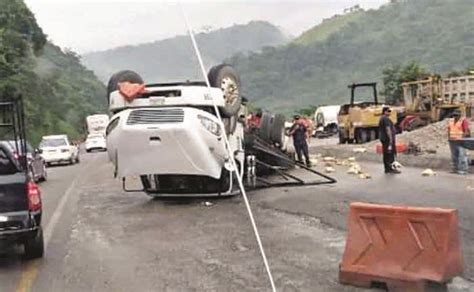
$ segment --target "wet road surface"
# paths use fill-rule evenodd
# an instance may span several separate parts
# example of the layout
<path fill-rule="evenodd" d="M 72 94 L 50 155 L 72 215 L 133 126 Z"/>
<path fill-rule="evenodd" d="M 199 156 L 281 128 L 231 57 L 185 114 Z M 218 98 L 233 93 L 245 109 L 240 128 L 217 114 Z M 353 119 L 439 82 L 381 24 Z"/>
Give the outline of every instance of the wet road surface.
<path fill-rule="evenodd" d="M 18 253 L 3 255 L 0 259 L 0 291 L 245 291 L 269 291 L 269 285 L 242 199 L 238 197 L 208 201 L 214 203 L 208 207 L 198 200 L 183 200 L 167 201 L 153 200 L 141 193 L 126 193 L 122 191 L 120 182 L 112 178 L 112 169 L 104 153 L 83 154 L 80 165 L 49 168 L 49 181 L 41 185 L 44 207 L 44 225 L 47 248 L 45 259 L 31 262 L 22 262 Z M 254 212 L 274 277 L 279 291 L 366 291 L 337 283 L 338 267 L 344 247 L 346 218 L 349 203 L 355 201 L 455 208 L 459 210 L 466 271 L 464 278 L 457 278 L 450 286 L 450 291 L 474 291 L 474 234 L 471 229 L 474 222 L 474 178 L 441 173 L 434 177 L 421 177 L 419 169 L 405 169 L 403 175 L 387 176 L 380 173 L 381 165 L 360 163 L 374 176 L 371 180 L 363 180 L 345 173 L 346 168 L 337 166 L 335 175 L 339 181 L 337 185 L 312 187 L 268 189 L 249 193 Z"/>

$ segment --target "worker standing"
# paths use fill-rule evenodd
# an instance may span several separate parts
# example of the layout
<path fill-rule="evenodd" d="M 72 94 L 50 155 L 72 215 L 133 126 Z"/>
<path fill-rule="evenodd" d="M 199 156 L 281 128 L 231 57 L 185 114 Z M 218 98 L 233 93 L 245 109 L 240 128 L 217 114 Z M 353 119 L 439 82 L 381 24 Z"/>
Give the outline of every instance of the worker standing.
<path fill-rule="evenodd" d="M 451 154 L 453 171 L 452 172 L 463 175 L 467 174 L 468 168 L 468 161 L 465 149 L 458 144 L 453 141 L 460 140 L 466 137 L 470 137 L 469 121 L 466 118 L 461 116 L 460 110 L 455 110 L 451 118 L 448 123 L 448 137 Z"/>
<path fill-rule="evenodd" d="M 303 163 L 303 155 L 304 155 L 306 166 L 311 167 L 309 156 L 309 152 L 307 140 L 307 128 L 305 124 L 300 115 L 295 115 L 294 118 L 293 124 L 291 128 L 289 133 L 293 138 L 293 142 L 299 163 Z"/>
<path fill-rule="evenodd" d="M 393 164 L 395 160 L 396 150 L 396 131 L 393 123 L 390 118 L 391 113 L 391 109 L 388 107 L 383 107 L 382 111 L 382 115 L 379 122 L 379 139 L 382 144 L 383 152 L 383 161 L 384 165 L 385 173 L 400 173 L 400 171 L 393 168 Z"/>

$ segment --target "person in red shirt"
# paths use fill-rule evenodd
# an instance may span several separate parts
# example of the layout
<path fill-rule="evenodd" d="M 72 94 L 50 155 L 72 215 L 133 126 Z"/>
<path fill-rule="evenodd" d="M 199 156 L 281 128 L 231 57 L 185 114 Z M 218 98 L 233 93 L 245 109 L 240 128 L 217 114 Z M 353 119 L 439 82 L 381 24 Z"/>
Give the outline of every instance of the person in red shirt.
<path fill-rule="evenodd" d="M 256 112 L 258 113 L 252 113 L 249 118 L 247 122 L 248 128 L 252 129 L 255 128 L 259 128 L 260 126 L 262 115 L 262 111 L 260 110 Z"/>
<path fill-rule="evenodd" d="M 462 139 L 466 137 L 470 137 L 469 121 L 465 117 L 461 117 L 461 113 L 458 109 L 453 112 L 453 117 L 449 120 L 448 125 L 448 136 L 450 149 L 451 153 L 452 165 L 453 169 L 452 172 L 457 173 L 463 175 L 467 174 L 468 168 L 468 159 L 466 154 L 466 150 L 458 144 L 454 143 L 453 141 Z"/>

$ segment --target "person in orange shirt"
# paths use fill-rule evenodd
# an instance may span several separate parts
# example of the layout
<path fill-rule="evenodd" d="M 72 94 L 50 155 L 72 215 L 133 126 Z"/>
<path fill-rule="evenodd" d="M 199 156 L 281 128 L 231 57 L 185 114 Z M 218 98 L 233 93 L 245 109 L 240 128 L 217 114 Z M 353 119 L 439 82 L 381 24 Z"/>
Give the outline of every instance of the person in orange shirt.
<path fill-rule="evenodd" d="M 453 173 L 457 173 L 463 175 L 467 174 L 468 168 L 468 160 L 465 149 L 459 145 L 453 142 L 453 141 L 462 139 L 466 137 L 470 137 L 469 121 L 465 117 L 461 117 L 461 113 L 459 110 L 455 110 L 452 117 L 448 123 L 448 137 L 451 154 Z"/>

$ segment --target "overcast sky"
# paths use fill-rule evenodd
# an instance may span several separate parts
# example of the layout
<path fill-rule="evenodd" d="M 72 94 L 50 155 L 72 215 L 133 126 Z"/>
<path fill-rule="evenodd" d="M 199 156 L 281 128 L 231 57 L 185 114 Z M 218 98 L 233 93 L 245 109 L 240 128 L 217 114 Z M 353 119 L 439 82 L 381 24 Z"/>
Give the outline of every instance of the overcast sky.
<path fill-rule="evenodd" d="M 116 0 L 24 0 L 36 16 L 38 22 L 50 39 L 59 46 L 70 48 L 80 53 L 107 49 L 119 46 L 149 42 L 185 33 L 185 28 L 177 1 L 149 0 L 134 1 Z M 288 0 L 282 1 L 260 0 L 235 0 L 231 1 L 219 0 L 208 1 L 182 0 L 182 4 L 195 31 L 199 31 L 206 26 L 217 28 L 246 23 L 252 20 L 266 20 L 280 27 L 285 31 L 293 35 L 297 35 L 316 24 L 320 23 L 323 19 L 342 12 L 344 8 L 359 4 L 364 8 L 376 8 L 389 1 L 385 0 Z"/>

